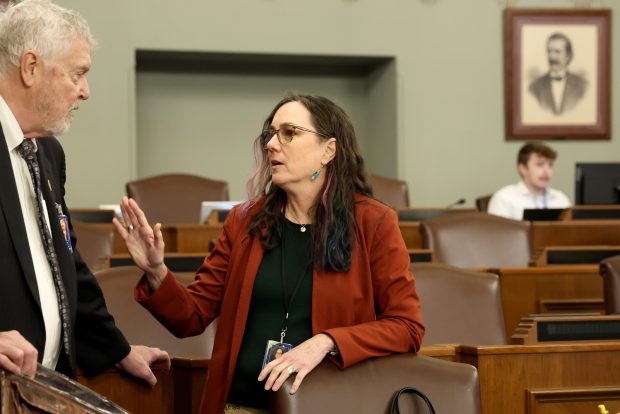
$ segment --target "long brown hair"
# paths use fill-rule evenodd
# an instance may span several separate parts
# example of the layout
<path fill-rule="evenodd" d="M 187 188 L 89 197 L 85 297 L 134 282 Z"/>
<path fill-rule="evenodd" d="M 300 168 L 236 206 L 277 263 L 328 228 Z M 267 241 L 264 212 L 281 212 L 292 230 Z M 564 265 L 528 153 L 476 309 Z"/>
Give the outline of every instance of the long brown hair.
<path fill-rule="evenodd" d="M 360 154 L 356 135 L 352 122 L 343 109 L 325 97 L 312 95 L 290 94 L 280 101 L 271 112 L 265 121 L 261 132 L 268 130 L 278 109 L 289 102 L 300 102 L 310 113 L 315 130 L 325 136 L 316 138 L 326 140 L 334 136 L 337 146 L 335 158 L 322 169 L 327 178 L 310 212 L 313 216 L 314 222 L 312 237 L 312 255 L 315 268 L 334 271 L 348 271 L 350 267 L 355 223 L 353 193 L 371 195 L 371 189 L 367 181 L 363 158 Z M 265 249 L 270 249 L 280 244 L 282 233 L 282 228 L 279 218 L 287 202 L 286 193 L 271 181 L 270 164 L 268 153 L 259 134 L 255 142 L 255 157 L 257 168 L 248 182 L 248 196 L 252 204 L 264 197 L 263 207 L 253 218 L 250 225 L 250 235 L 259 237 Z"/>

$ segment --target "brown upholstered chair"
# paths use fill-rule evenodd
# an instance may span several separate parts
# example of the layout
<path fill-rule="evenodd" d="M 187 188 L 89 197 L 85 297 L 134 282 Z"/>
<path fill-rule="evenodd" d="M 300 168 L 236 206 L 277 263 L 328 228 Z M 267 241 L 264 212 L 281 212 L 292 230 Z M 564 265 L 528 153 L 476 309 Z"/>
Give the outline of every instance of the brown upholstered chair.
<path fill-rule="evenodd" d="M 600 265 L 600 272 L 603 279 L 604 300 L 607 314 L 620 314 L 620 256 L 616 256 L 603 260 Z"/>
<path fill-rule="evenodd" d="M 417 291 L 420 297 L 426 330 L 423 345 L 444 344 L 503 345 L 508 343 L 505 329 L 499 279 L 496 274 L 476 272 L 436 263 L 414 263 L 410 268 L 415 277 Z"/>
<path fill-rule="evenodd" d="M 488 208 L 489 203 L 492 196 L 492 194 L 488 194 L 490 195 L 487 195 L 476 198 L 475 202 L 477 210 L 481 212 L 486 213 Z"/>
<path fill-rule="evenodd" d="M 368 174 L 368 180 L 373 192 L 374 197 L 378 200 L 393 208 L 402 208 L 409 207 L 409 199 L 407 182 L 400 180 L 372 174 Z"/>
<path fill-rule="evenodd" d="M 272 394 L 270 414 L 278 414 L 354 413 L 359 414 L 389 414 L 389 405 L 394 394 L 400 388 L 408 386 L 417 388 L 426 394 L 433 404 L 437 413 L 477 414 L 481 412 L 478 372 L 472 365 L 451 362 L 413 354 L 397 354 L 367 360 L 342 370 L 338 369 L 332 362 L 326 359 L 305 378 L 300 388 L 293 396 L 288 393 L 293 381 L 290 377 L 279 390 Z M 401 412 L 429 412 L 422 402 L 415 397 L 401 398 Z"/>
<path fill-rule="evenodd" d="M 527 267 L 531 258 L 530 235 L 530 223 L 518 221 L 477 212 L 447 215 L 427 220 L 421 223 L 424 247 L 433 250 L 437 262 L 465 268 L 516 267 Z"/>
<path fill-rule="evenodd" d="M 229 201 L 229 191 L 227 182 L 214 180 L 193 175 L 183 174 L 165 174 L 126 183 L 126 191 L 128 196 L 135 199 L 144 211 L 149 221 L 153 223 L 159 222 L 165 224 L 188 224 L 199 223 L 201 206 L 202 201 Z"/>
<path fill-rule="evenodd" d="M 117 325 L 124 334 L 129 342 L 133 344 L 139 344 L 158 347 L 167 351 L 171 357 L 202 358 L 210 358 L 212 351 L 216 324 L 212 323 L 203 333 L 197 336 L 186 338 L 177 338 L 164 327 L 146 310 L 134 300 L 134 288 L 142 273 L 137 267 L 129 266 L 105 269 L 95 273 L 98 282 L 103 292 L 108 309 L 115 319 Z M 187 284 L 193 280 L 193 275 L 177 274 L 183 284 Z"/>
<path fill-rule="evenodd" d="M 72 221 L 73 231 L 77 239 L 77 243 L 76 247 L 84 261 L 93 272 L 103 268 L 107 267 L 108 257 L 113 253 L 114 245 L 114 231 L 111 224 L 95 223 L 85 223 L 77 221 Z"/>

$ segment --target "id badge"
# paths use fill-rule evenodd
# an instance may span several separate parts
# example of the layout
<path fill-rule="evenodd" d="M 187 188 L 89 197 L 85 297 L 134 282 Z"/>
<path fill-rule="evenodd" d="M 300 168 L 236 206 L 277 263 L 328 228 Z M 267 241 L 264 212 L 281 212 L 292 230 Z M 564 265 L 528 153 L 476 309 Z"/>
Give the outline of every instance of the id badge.
<path fill-rule="evenodd" d="M 292 344 L 270 340 L 268 340 L 266 347 L 262 366 L 261 370 L 270 362 L 281 357 L 285 353 L 293 348 Z"/>
<path fill-rule="evenodd" d="M 61 228 L 64 239 L 71 254 L 73 252 L 70 235 L 68 219 L 66 215 L 62 214 L 59 214 L 58 217 L 60 228 Z"/>

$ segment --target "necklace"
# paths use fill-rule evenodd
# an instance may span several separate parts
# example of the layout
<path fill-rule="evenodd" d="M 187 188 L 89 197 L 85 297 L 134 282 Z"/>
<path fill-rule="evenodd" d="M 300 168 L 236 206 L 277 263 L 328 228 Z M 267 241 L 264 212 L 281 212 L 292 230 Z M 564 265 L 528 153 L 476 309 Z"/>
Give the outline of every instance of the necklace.
<path fill-rule="evenodd" d="M 301 226 L 300 229 L 300 230 L 302 233 L 306 232 L 307 228 L 306 229 L 307 224 L 303 224 L 299 223 L 300 220 L 298 219 L 296 215 L 295 216 L 290 208 L 288 210 L 290 215 L 295 219 L 295 223 Z"/>

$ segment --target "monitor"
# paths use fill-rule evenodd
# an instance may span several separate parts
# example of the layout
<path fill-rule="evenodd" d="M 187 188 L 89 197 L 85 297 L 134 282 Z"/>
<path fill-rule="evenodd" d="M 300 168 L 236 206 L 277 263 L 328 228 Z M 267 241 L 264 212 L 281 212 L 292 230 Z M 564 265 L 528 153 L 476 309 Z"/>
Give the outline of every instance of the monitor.
<path fill-rule="evenodd" d="M 208 220 L 213 210 L 224 210 L 228 211 L 238 204 L 242 201 L 203 201 L 201 204 L 201 208 L 199 222 L 203 223 Z"/>
<path fill-rule="evenodd" d="M 577 163 L 575 174 L 575 204 L 620 204 L 620 162 L 616 163 Z"/>

